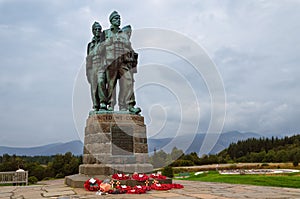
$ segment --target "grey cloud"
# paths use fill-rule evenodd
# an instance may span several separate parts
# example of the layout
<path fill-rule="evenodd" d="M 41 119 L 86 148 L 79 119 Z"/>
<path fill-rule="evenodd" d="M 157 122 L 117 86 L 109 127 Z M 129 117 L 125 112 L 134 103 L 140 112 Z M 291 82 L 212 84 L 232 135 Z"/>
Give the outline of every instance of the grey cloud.
<path fill-rule="evenodd" d="M 119 1 L 50 1 L 26 0 L 24 1 L 0 1 L 0 55 L 1 59 L 0 92 L 1 96 L 0 107 L 1 144 L 14 145 L 22 145 L 22 138 L 29 145 L 38 145 L 60 140 L 64 141 L 79 139 L 72 120 L 72 91 L 75 77 L 85 57 L 86 45 L 92 36 L 90 26 L 95 20 L 100 21 L 104 28 L 109 28 L 108 16 L 112 10 L 117 10 L 121 13 L 123 25 L 131 24 L 134 29 L 146 27 L 159 27 L 177 31 L 191 38 L 204 47 L 215 62 L 224 82 L 227 98 L 227 113 L 224 131 L 236 129 L 242 131 L 256 131 L 260 133 L 288 133 L 299 132 L 300 126 L 296 120 L 300 117 L 299 108 L 299 61 L 300 41 L 299 37 L 300 27 L 295 21 L 299 18 L 299 2 L 295 1 L 282 2 L 278 1 L 192 1 L 188 3 L 181 1 L 135 1 L 131 2 Z M 187 90 L 181 91 L 182 107 L 186 109 L 180 116 L 176 100 L 168 93 L 158 89 L 148 88 L 148 92 L 138 91 L 137 100 L 149 122 L 150 114 L 159 126 L 164 118 L 164 113 L 158 108 L 149 113 L 147 109 L 154 103 L 162 105 L 168 113 L 168 125 L 161 131 L 164 135 L 173 134 L 182 115 L 186 119 L 184 125 L 187 130 L 197 122 L 193 116 L 195 112 L 200 111 L 200 130 L 205 132 L 210 122 L 211 110 L 209 94 L 202 76 L 195 75 L 194 70 L 185 70 L 189 65 L 182 60 L 159 53 L 150 57 L 146 53 L 140 56 L 140 64 L 157 63 L 173 66 L 183 76 L 182 80 L 188 80 L 196 94 L 196 99 L 189 99 Z M 160 71 L 149 75 L 159 75 L 171 84 L 170 88 L 176 86 L 179 91 L 187 87 L 181 84 L 177 76 Z M 143 78 L 142 73 L 136 75 L 136 87 Z M 156 102 L 151 92 L 159 92 Z M 88 110 L 83 110 L 85 118 Z M 200 107 L 192 109 L 198 103 Z M 16 142 L 14 137 L 21 137 Z M 87 90 L 84 94 L 89 95 Z"/>

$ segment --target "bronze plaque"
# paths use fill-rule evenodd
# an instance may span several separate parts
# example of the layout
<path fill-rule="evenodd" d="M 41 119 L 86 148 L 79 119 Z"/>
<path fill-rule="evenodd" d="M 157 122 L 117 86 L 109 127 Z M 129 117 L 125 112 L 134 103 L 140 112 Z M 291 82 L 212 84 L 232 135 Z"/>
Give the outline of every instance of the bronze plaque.
<path fill-rule="evenodd" d="M 133 153 L 133 135 L 132 137 L 133 128 L 128 125 L 124 125 L 120 126 L 116 125 L 113 125 L 112 128 L 112 155 L 132 155 Z"/>

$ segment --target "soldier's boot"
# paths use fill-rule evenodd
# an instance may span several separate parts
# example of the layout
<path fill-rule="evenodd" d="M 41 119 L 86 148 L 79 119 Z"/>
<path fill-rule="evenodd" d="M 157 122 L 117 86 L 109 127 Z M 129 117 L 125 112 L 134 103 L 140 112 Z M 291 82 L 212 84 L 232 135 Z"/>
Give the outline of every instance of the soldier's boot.
<path fill-rule="evenodd" d="M 100 110 L 107 110 L 107 107 L 105 103 L 100 103 Z"/>
<path fill-rule="evenodd" d="M 114 107 L 112 105 L 108 105 L 107 110 L 110 111 L 114 111 Z"/>
<path fill-rule="evenodd" d="M 128 108 L 129 112 L 136 114 L 138 114 L 142 111 L 141 110 L 139 107 L 135 107 L 131 105 L 129 105 L 129 110 Z"/>

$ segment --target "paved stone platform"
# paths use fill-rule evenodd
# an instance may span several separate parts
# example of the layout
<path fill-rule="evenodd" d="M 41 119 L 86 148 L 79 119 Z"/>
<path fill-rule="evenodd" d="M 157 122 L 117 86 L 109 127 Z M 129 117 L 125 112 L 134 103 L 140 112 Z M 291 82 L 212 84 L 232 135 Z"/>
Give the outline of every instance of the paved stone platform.
<path fill-rule="evenodd" d="M 105 198 L 120 199 L 124 198 L 135 199 L 152 199 L 156 198 L 161 199 L 234 199 L 287 199 L 300 199 L 300 189 L 286 188 L 245 185 L 237 185 L 221 183 L 198 182 L 175 180 L 174 183 L 179 183 L 184 185 L 185 189 L 174 189 L 166 191 L 150 191 L 145 194 L 137 195 L 128 194 L 112 195 L 95 195 L 95 192 L 88 192 L 81 188 L 72 188 L 65 185 L 63 179 L 61 180 L 55 180 L 39 182 L 39 185 L 29 186 L 0 186 L 0 199 L 43 199 L 47 198 L 56 199 L 84 199 Z"/>

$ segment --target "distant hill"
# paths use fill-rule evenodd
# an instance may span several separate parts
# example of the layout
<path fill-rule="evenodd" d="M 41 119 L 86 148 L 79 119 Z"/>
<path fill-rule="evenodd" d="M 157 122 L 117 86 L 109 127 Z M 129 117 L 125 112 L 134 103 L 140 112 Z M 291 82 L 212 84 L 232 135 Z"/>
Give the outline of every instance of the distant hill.
<path fill-rule="evenodd" d="M 65 143 L 57 143 L 36 147 L 32 147 L 24 148 L 26 147 L 21 148 L 13 147 L 8 147 L 0 146 L 0 155 L 7 154 L 11 155 L 15 154 L 20 156 L 24 155 L 29 156 L 35 156 L 39 155 L 44 156 L 49 156 L 58 154 L 63 154 L 67 152 L 72 152 L 72 154 L 77 155 L 82 155 L 83 151 L 83 144 L 81 141 L 78 140 Z"/>
<path fill-rule="evenodd" d="M 206 134 L 195 134 L 197 135 L 193 135 L 179 136 L 175 138 L 153 139 L 148 139 L 149 151 L 152 152 L 156 147 L 156 150 L 164 149 L 164 151 L 170 153 L 174 146 L 175 146 L 179 149 L 183 149 L 187 146 L 188 146 L 187 151 L 186 149 L 185 153 L 197 152 L 197 154 L 200 150 L 201 146 Z M 259 134 L 250 132 L 244 133 L 242 133 L 238 131 L 232 131 L 224 133 L 220 135 L 218 140 L 214 147 L 210 152 L 210 154 L 215 154 L 223 150 L 228 147 L 231 143 L 235 143 L 240 140 L 245 140 L 249 138 L 258 138 L 263 137 Z M 198 154 L 201 155 L 203 154 Z"/>
<path fill-rule="evenodd" d="M 65 143 L 57 143 L 36 147 L 21 148 L 13 147 L 8 147 L 0 146 L 0 155 L 7 154 L 11 155 L 15 154 L 20 156 L 24 155 L 29 156 L 34 156 L 38 155 L 45 156 L 49 156 L 58 154 L 63 154 L 67 152 L 71 152 L 75 155 L 83 155 L 83 143 L 79 140 L 69 142 Z M 184 149 L 184 146 L 188 146 L 186 153 L 196 152 L 198 153 L 199 151 L 205 136 L 205 134 L 199 134 L 193 135 L 189 134 L 184 136 L 179 136 L 175 138 L 166 138 L 156 139 L 150 138 L 148 139 L 149 151 L 152 153 L 155 147 L 158 151 L 163 148 L 165 152 L 171 152 L 171 151 L 175 145 L 179 149 Z M 247 133 L 243 133 L 236 131 L 232 131 L 230 132 L 222 133 L 213 149 L 211 150 L 210 154 L 215 154 L 223 150 L 228 147 L 231 143 L 235 143 L 240 140 L 245 140 L 249 138 L 258 138 L 263 136 L 258 134 L 249 132 Z"/>

